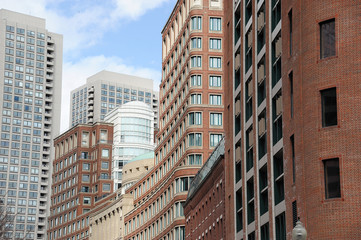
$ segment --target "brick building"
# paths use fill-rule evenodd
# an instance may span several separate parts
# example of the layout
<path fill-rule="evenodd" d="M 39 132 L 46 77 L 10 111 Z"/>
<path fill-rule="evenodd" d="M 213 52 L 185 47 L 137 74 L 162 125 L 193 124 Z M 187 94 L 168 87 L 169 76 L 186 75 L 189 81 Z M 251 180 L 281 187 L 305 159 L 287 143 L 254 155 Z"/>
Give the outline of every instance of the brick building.
<path fill-rule="evenodd" d="M 54 139 L 55 153 L 55 158 L 53 162 L 52 186 L 50 215 L 48 219 L 48 239 L 65 239 L 69 240 L 78 239 L 88 239 L 89 233 L 89 214 L 91 209 L 107 201 L 106 196 L 113 192 L 113 181 L 111 178 L 111 169 L 113 130 L 113 125 L 108 123 L 96 123 L 92 124 L 80 124 L 70 129 L 66 132 Z"/>
<path fill-rule="evenodd" d="M 360 223 L 361 177 L 361 146 L 360 142 L 361 130 L 361 124 L 359 120 L 361 116 L 360 94 L 361 86 L 361 60 L 360 56 L 361 44 L 361 29 L 359 24 L 361 4 L 359 1 L 298 1 L 282 1 L 282 20 L 283 56 L 282 60 L 283 114 L 284 171 L 285 183 L 286 227 L 288 239 L 295 220 L 299 217 L 304 224 L 310 238 L 319 240 L 326 239 L 361 239 Z"/>
<path fill-rule="evenodd" d="M 223 56 L 223 41 L 225 25 L 223 19 L 223 1 L 219 0 L 178 0 L 162 32 L 163 45 L 162 66 L 163 70 L 162 81 L 160 85 L 160 129 L 156 137 L 155 166 L 144 177 L 126 191 L 133 194 L 135 209 L 125 216 L 125 239 L 185 239 L 185 221 L 182 204 L 186 199 L 190 183 L 194 176 L 211 153 L 222 137 L 223 133 L 223 112 L 224 106 L 223 81 L 223 72 L 225 68 Z"/>
<path fill-rule="evenodd" d="M 185 239 L 227 239 L 224 218 L 226 210 L 225 201 L 225 163 L 227 160 L 224 156 L 225 153 L 224 138 L 215 149 L 199 171 L 191 183 L 186 201 L 183 206 L 186 221 L 185 234 Z"/>
<path fill-rule="evenodd" d="M 298 0 L 260 1 L 253 0 L 247 1 L 235 0 L 233 6 L 225 5 L 225 12 L 229 13 L 232 7 L 233 14 L 226 14 L 225 21 L 232 30 L 226 27 L 226 36 L 233 36 L 232 44 L 227 44 L 225 60 L 232 70 L 225 73 L 225 79 L 233 79 L 230 85 L 225 85 L 226 96 L 233 96 L 225 99 L 226 159 L 228 151 L 232 152 L 234 171 L 226 167 L 226 209 L 232 209 L 232 204 L 228 205 L 227 200 L 234 198 L 233 211 L 229 210 L 233 216 L 226 215 L 226 228 L 229 227 L 232 234 L 226 239 L 291 239 L 291 232 L 298 218 L 303 222 L 311 239 L 358 239 L 361 235 L 359 228 L 355 225 L 359 222 L 360 200 L 360 171 L 360 125 L 358 119 L 360 115 L 360 57 L 358 53 L 361 48 L 359 37 L 361 32 L 357 20 L 361 3 L 354 1 L 302 1 Z M 234 105 L 232 115 L 226 110 Z M 235 227 L 231 224 L 235 218 Z"/>

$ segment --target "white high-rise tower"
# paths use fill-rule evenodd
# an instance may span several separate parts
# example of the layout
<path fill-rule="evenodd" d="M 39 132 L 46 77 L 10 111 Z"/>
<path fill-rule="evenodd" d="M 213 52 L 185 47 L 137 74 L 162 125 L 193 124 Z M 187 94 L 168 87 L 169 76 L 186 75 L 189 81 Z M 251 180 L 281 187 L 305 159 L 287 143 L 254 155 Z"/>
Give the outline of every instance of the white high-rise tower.
<path fill-rule="evenodd" d="M 59 134 L 60 124 L 60 112 L 62 77 L 62 36 L 48 31 L 45 27 L 45 19 L 40 18 L 0 9 L 0 91 L 2 102 L 0 107 L 1 121 L 0 162 L 0 198 L 14 215 L 14 224 L 10 224 L 5 237 L 11 239 L 46 239 L 47 216 L 49 212 L 51 185 L 51 176 L 53 152 L 52 139 Z"/>

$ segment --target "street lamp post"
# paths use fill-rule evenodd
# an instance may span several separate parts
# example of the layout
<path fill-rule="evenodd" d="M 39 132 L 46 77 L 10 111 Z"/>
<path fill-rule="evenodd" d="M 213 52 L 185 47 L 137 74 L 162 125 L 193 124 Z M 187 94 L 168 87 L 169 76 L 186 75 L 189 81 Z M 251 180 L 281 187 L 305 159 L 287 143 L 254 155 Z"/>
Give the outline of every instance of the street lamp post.
<path fill-rule="evenodd" d="M 297 221 L 296 226 L 293 228 L 292 233 L 292 240 L 306 240 L 307 236 L 307 232 L 302 223 L 303 222 Z"/>

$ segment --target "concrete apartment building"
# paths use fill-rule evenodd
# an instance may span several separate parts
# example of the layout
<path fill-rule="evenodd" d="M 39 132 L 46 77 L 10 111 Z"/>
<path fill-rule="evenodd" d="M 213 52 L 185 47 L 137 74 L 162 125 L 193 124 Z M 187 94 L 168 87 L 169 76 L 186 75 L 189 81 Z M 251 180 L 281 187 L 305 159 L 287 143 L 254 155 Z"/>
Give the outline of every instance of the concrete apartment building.
<path fill-rule="evenodd" d="M 225 86 L 225 95 L 234 97 L 225 99 L 225 103 L 233 110 L 232 114 L 225 108 L 226 131 L 225 158 L 233 161 L 233 167 L 225 168 L 226 194 L 226 229 L 230 233 L 225 239 L 291 239 L 291 232 L 299 218 L 304 224 L 310 239 L 358 239 L 361 235 L 358 217 L 360 197 L 360 176 L 360 125 L 358 120 L 360 116 L 360 58 L 358 53 L 361 48 L 359 37 L 361 32 L 357 22 L 360 6 L 360 2 L 350 1 L 302 1 L 298 0 L 262 1 L 235 1 L 225 4 L 226 35 L 232 36 L 232 40 L 226 38 L 225 58 L 233 70 L 225 72 L 225 78 L 229 80 Z M 233 207 L 227 203 L 227 198 L 234 199 Z M 234 153 L 228 157 L 227 152 Z"/>
<path fill-rule="evenodd" d="M 134 101 L 141 101 L 151 106 L 154 112 L 154 126 L 157 130 L 158 124 L 158 92 L 153 90 L 153 80 L 129 75 L 113 72 L 104 70 L 88 78 L 86 84 L 71 91 L 70 98 L 70 120 L 69 118 L 70 127 L 74 126 L 79 123 L 93 123 L 99 121 L 103 121 L 107 113 L 127 102 Z"/>
<path fill-rule="evenodd" d="M 113 152 L 112 161 L 112 178 L 114 181 L 114 190 L 118 189 L 122 187 L 122 176 L 123 172 L 122 170 L 124 165 L 133 158 L 143 154 L 151 152 L 154 156 L 154 113 L 151 107 L 146 103 L 138 101 L 132 101 L 124 104 L 108 113 L 105 117 L 105 121 L 108 122 L 113 123 L 114 127 Z"/>
<path fill-rule="evenodd" d="M 0 83 L 0 92 L 2 100 L 0 108 L 1 120 L 0 169 L 0 196 L 11 213 L 15 215 L 14 223 L 10 224 L 5 237 L 9 239 L 42 239 L 46 238 L 47 216 L 49 212 L 51 173 L 52 167 L 50 163 L 54 156 L 52 142 L 53 137 L 59 134 L 60 124 L 60 111 L 62 80 L 62 35 L 47 31 L 45 19 L 40 18 L 0 9 L 0 73 L 2 77 Z"/>
<path fill-rule="evenodd" d="M 48 240 L 59 239 L 73 240 L 76 239 L 89 239 L 89 216 L 92 209 L 100 205 L 108 203 L 106 197 L 113 192 L 113 181 L 111 177 L 113 126 L 111 123 L 95 123 L 93 124 L 79 124 L 54 139 L 55 153 L 55 158 L 53 162 L 52 187 L 50 215 L 48 221 Z"/>
<path fill-rule="evenodd" d="M 178 0 L 162 32 L 163 46 L 162 64 L 163 72 L 162 81 L 160 87 L 160 130 L 156 137 L 155 160 L 155 166 L 135 184 L 126 191 L 134 196 L 134 209 L 125 216 L 125 239 L 184 239 L 185 233 L 185 219 L 182 205 L 186 200 L 189 187 L 191 181 L 223 136 L 223 111 L 224 107 L 223 82 L 223 72 L 226 66 L 223 60 L 223 41 L 225 25 L 223 19 L 223 1 L 219 0 L 212 1 L 204 0 Z"/>

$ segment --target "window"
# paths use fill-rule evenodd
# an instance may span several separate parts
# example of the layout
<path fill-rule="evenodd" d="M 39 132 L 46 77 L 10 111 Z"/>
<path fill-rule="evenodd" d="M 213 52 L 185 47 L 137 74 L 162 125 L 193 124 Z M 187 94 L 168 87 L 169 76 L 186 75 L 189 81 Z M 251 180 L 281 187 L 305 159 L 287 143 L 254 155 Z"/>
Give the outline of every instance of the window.
<path fill-rule="evenodd" d="M 292 71 L 289 75 L 290 91 L 290 113 L 292 119 L 293 117 L 294 110 L 293 101 L 293 73 Z"/>
<path fill-rule="evenodd" d="M 201 80 L 201 75 L 194 75 L 192 76 L 191 77 L 191 86 L 200 86 L 202 85 Z"/>
<path fill-rule="evenodd" d="M 321 91 L 321 95 L 322 115 L 322 127 L 325 127 L 337 125 L 337 105 L 336 88 L 329 88 L 331 89 L 326 89 Z"/>
<path fill-rule="evenodd" d="M 211 38 L 210 37 L 209 43 L 209 47 L 210 49 L 219 50 L 221 49 L 221 39 Z"/>
<path fill-rule="evenodd" d="M 211 113 L 210 116 L 210 125 L 213 126 L 222 126 L 222 113 Z"/>
<path fill-rule="evenodd" d="M 339 159 L 337 158 L 333 158 L 335 159 L 331 159 L 323 160 L 324 170 L 325 191 L 325 197 L 326 199 L 335 198 L 340 198 L 341 196 L 340 172 L 339 165 Z"/>
<path fill-rule="evenodd" d="M 84 197 L 83 199 L 83 203 L 86 204 L 91 204 L 91 197 Z"/>
<path fill-rule="evenodd" d="M 219 18 L 211 17 L 210 20 L 210 31 L 221 31 L 221 18 Z"/>
<path fill-rule="evenodd" d="M 211 68 L 221 68 L 221 58 L 219 57 L 210 57 L 209 66 Z"/>
<path fill-rule="evenodd" d="M 292 22 L 292 8 L 288 14 L 289 26 L 289 55 L 292 56 L 292 47 L 293 37 L 292 39 L 293 35 Z"/>
<path fill-rule="evenodd" d="M 220 105 L 222 104 L 221 99 L 221 95 L 212 95 L 212 93 L 209 97 L 209 104 L 212 105 Z"/>
<path fill-rule="evenodd" d="M 202 28 L 202 18 L 200 17 L 192 17 L 191 20 L 191 30 L 201 30 Z"/>
<path fill-rule="evenodd" d="M 110 191 L 110 184 L 108 183 L 103 183 L 103 191 Z"/>
<path fill-rule="evenodd" d="M 102 158 L 109 158 L 109 149 L 102 149 Z"/>
<path fill-rule="evenodd" d="M 201 125 L 202 123 L 202 113 L 200 112 L 191 112 L 193 113 L 189 113 L 188 116 L 189 121 L 189 125 Z"/>
<path fill-rule="evenodd" d="M 285 213 L 283 212 L 275 218 L 276 237 L 276 240 L 286 240 L 286 226 Z"/>
<path fill-rule="evenodd" d="M 188 156 L 189 165 L 201 165 L 202 163 L 202 155 L 198 154 L 192 154 Z"/>
<path fill-rule="evenodd" d="M 202 65 L 201 61 L 201 59 L 202 61 L 201 56 L 194 56 L 192 57 L 191 58 L 191 67 L 201 67 Z"/>
<path fill-rule="evenodd" d="M 86 171 L 90 170 L 90 164 L 88 163 L 83 163 L 82 166 L 82 170 L 86 170 Z"/>
<path fill-rule="evenodd" d="M 192 133 L 188 135 L 188 145 L 191 146 L 202 146 L 202 134 L 200 133 Z"/>
<path fill-rule="evenodd" d="M 294 136 L 293 134 L 290 138 L 291 147 L 292 161 L 292 167 L 293 179 L 293 183 L 295 183 L 296 177 L 295 161 L 295 147 Z"/>
<path fill-rule="evenodd" d="M 101 164 L 101 168 L 104 169 L 108 169 L 109 167 L 109 162 L 102 161 Z"/>
<path fill-rule="evenodd" d="M 202 48 L 201 43 L 202 43 L 202 39 L 198 37 L 196 38 L 192 38 L 191 41 L 191 49 L 200 49 Z"/>
<path fill-rule="evenodd" d="M 215 147 L 219 142 L 222 138 L 222 134 L 210 134 L 210 145 L 211 147 Z"/>
<path fill-rule="evenodd" d="M 192 94 L 191 97 L 191 104 L 202 104 L 202 95 L 200 94 Z"/>
<path fill-rule="evenodd" d="M 83 174 L 82 177 L 82 182 L 89 182 L 90 180 L 90 176 L 87 174 Z"/>
<path fill-rule="evenodd" d="M 221 76 L 210 76 L 209 79 L 209 86 L 212 87 L 221 87 Z"/>
<path fill-rule="evenodd" d="M 335 19 L 330 19 L 332 20 L 325 21 L 320 23 L 320 57 L 321 59 L 336 55 L 335 40 L 336 42 L 335 35 Z"/>

